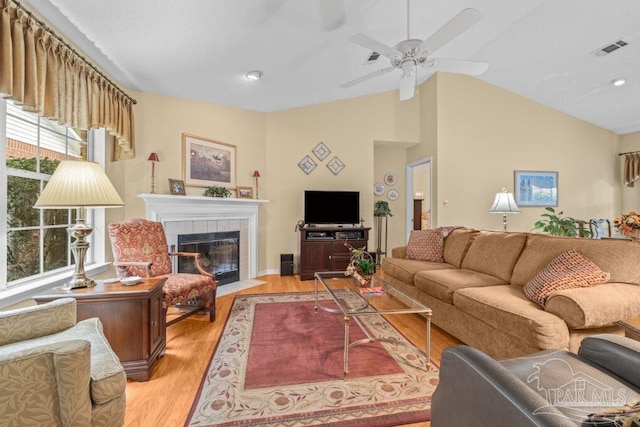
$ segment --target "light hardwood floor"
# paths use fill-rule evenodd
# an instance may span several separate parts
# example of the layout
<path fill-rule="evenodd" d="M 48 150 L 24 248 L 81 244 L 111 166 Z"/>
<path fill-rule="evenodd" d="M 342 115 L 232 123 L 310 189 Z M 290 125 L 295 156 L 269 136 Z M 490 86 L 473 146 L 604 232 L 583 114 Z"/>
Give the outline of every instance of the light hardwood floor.
<path fill-rule="evenodd" d="M 130 427 L 145 426 L 183 426 L 219 336 L 223 328 L 235 295 L 240 294 L 254 294 L 313 291 L 314 280 L 300 281 L 298 276 L 283 277 L 276 275 L 270 275 L 257 278 L 267 283 L 242 291 L 217 298 L 217 312 L 215 322 L 211 323 L 207 321 L 208 316 L 197 315 L 175 324 L 167 329 L 167 354 L 155 364 L 150 381 L 144 382 L 128 381 L 126 390 L 127 402 L 125 425 Z M 423 318 L 417 315 L 390 316 L 389 321 L 410 340 L 416 345 L 424 350 L 425 323 Z M 431 358 L 439 366 L 441 353 L 448 346 L 459 344 L 460 341 L 435 326 L 432 327 Z"/>

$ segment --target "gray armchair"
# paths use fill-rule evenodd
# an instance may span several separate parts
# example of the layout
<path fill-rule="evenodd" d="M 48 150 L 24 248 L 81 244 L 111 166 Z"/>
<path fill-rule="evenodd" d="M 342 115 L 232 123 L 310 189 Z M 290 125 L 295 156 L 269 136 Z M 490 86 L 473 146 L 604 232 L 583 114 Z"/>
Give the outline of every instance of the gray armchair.
<path fill-rule="evenodd" d="M 46 304 L 0 313 L 0 426 L 119 426 L 124 425 L 126 376 L 120 362 L 104 337 L 99 319 L 93 318 L 76 323 L 76 300 L 71 298 L 64 298 Z"/>
<path fill-rule="evenodd" d="M 583 339 L 578 355 L 562 350 L 549 350 L 518 358 L 497 361 L 476 349 L 465 346 L 450 347 L 442 353 L 440 381 L 432 400 L 432 427 L 463 425 L 488 426 L 565 426 L 597 425 L 585 423 L 589 414 L 597 413 L 640 401 L 640 343 L 627 338 L 611 335 L 596 335 Z"/>

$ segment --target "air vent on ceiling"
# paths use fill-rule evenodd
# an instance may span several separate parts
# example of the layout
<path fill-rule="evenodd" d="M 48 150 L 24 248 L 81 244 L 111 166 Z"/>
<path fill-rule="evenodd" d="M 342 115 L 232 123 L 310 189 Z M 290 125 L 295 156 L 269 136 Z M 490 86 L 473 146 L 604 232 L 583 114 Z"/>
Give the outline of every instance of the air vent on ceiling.
<path fill-rule="evenodd" d="M 621 39 L 620 39 L 612 43 L 606 45 L 592 52 L 594 55 L 599 56 L 604 56 L 609 54 L 629 44 L 625 41 Z"/>
<path fill-rule="evenodd" d="M 370 64 L 376 61 L 380 56 L 380 55 L 378 52 L 372 51 L 370 55 L 367 58 L 365 62 L 365 64 Z"/>

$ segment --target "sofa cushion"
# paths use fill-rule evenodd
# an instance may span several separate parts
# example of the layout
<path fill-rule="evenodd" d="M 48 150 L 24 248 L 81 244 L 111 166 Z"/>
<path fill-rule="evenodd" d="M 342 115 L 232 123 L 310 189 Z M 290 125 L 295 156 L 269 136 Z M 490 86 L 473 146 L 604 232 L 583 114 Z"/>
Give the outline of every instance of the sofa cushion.
<path fill-rule="evenodd" d="M 496 329 L 513 336 L 515 340 L 519 340 L 541 349 L 559 349 L 568 348 L 569 342 L 569 331 L 565 322 L 557 316 L 541 309 L 539 305 L 527 299 L 521 287 L 509 285 L 498 286 L 478 287 L 461 289 L 454 293 L 453 301 L 456 308 Z"/>
<path fill-rule="evenodd" d="M 556 315 L 564 320 L 570 328 L 575 329 L 604 327 L 611 326 L 616 320 L 640 317 L 640 287 L 636 285 L 609 282 L 591 288 L 569 289 L 556 292 L 548 298 L 545 307 L 545 311 Z"/>
<path fill-rule="evenodd" d="M 544 234 L 531 233 L 514 269 L 512 278 L 510 282 L 515 285 L 523 286 L 550 263 L 557 256 L 570 249 L 574 249 L 578 251 L 602 270 L 611 273 L 610 281 L 615 282 L 640 284 L 640 245 L 634 242 L 618 239 L 589 239 L 551 236 Z"/>
<path fill-rule="evenodd" d="M 543 307 L 549 295 L 557 291 L 567 289 L 589 287 L 604 283 L 609 279 L 609 273 L 604 272 L 574 249 L 570 249 L 557 257 L 552 261 L 530 281 L 524 287 L 524 293 L 530 299 Z"/>
<path fill-rule="evenodd" d="M 476 230 L 458 228 L 454 230 L 446 237 L 444 242 L 443 257 L 445 262 L 457 268 L 460 268 L 463 260 L 472 242 L 479 232 Z"/>
<path fill-rule="evenodd" d="M 425 229 L 423 230 L 412 230 L 410 233 L 409 241 L 407 245 L 406 258 L 409 259 L 444 263 L 443 257 L 444 237 L 442 231 L 438 229 Z"/>
<path fill-rule="evenodd" d="M 398 258 L 383 258 L 382 269 L 385 275 L 391 276 L 398 280 L 410 285 L 414 286 L 414 277 L 416 273 L 426 270 L 443 269 L 453 269 L 454 267 L 445 263 L 436 263 L 432 262 Z"/>
<path fill-rule="evenodd" d="M 460 289 L 471 287 L 477 287 L 503 285 L 507 283 L 495 277 L 469 270 L 461 269 L 452 269 L 448 270 L 444 270 L 422 271 L 416 274 L 414 279 L 415 285 L 418 289 L 432 296 L 453 305 L 453 296 L 454 292 Z"/>
<path fill-rule="evenodd" d="M 506 282 L 510 282 L 511 275 L 515 264 L 518 259 L 527 237 L 526 233 L 515 233 L 491 231 L 480 231 L 473 241 L 460 267 L 497 277 Z"/>

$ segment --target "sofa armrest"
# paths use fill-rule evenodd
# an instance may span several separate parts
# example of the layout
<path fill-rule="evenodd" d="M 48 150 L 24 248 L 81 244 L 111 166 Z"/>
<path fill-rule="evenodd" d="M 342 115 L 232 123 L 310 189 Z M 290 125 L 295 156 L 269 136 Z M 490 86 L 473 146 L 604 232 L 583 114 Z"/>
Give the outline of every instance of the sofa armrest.
<path fill-rule="evenodd" d="M 400 247 L 392 248 L 391 256 L 394 258 L 398 258 L 405 259 L 406 257 L 406 246 L 402 246 Z"/>
<path fill-rule="evenodd" d="M 549 406 L 547 401 L 505 368 L 487 355 L 476 349 L 464 345 L 446 348 L 442 354 L 439 384 L 432 398 L 431 418 L 433 427 L 473 425 L 546 426 L 575 426 L 575 423 L 567 418 L 557 409 Z"/>
<path fill-rule="evenodd" d="M 636 341 L 632 339 L 610 334 L 602 334 L 588 337 L 583 340 L 578 352 L 579 356 L 592 362 L 632 384 L 636 387 L 640 389 L 640 342 Z"/>
<path fill-rule="evenodd" d="M 67 329 L 76 325 L 76 300 L 72 298 L 62 298 L 48 303 L 4 312 L 0 312 L 0 346 L 26 340 L 53 334 Z"/>
<path fill-rule="evenodd" d="M 2 417 L 4 421 L 13 420 L 8 424 L 25 425 L 61 425 L 90 426 L 92 407 L 89 388 L 90 372 L 90 343 L 83 340 L 69 340 L 26 348 L 21 350 L 0 354 L 0 400 L 3 404 Z"/>

